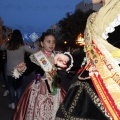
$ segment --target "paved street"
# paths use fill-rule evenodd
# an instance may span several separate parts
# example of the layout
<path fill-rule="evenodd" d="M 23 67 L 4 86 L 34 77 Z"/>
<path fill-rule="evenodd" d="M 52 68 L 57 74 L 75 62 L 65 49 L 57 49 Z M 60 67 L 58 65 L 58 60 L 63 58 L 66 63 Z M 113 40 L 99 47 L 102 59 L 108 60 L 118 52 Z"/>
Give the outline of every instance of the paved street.
<path fill-rule="evenodd" d="M 2 96 L 4 91 L 4 87 L 3 89 L 0 83 L 0 120 L 11 120 L 12 114 L 13 114 L 13 110 L 12 110 L 8 108 L 9 100 L 8 96 L 6 97 L 4 97 Z"/>
<path fill-rule="evenodd" d="M 4 91 L 4 89 L 1 85 L 1 81 L 0 84 L 0 120 L 11 120 L 11 118 L 14 112 L 15 111 L 8 108 L 9 100 L 9 96 L 4 97 L 2 96 Z M 24 76 L 23 88 L 23 92 L 25 88 L 27 85 L 28 85 L 31 80 L 33 80 L 34 76 L 34 73 L 31 73 L 29 76 L 25 77 Z"/>

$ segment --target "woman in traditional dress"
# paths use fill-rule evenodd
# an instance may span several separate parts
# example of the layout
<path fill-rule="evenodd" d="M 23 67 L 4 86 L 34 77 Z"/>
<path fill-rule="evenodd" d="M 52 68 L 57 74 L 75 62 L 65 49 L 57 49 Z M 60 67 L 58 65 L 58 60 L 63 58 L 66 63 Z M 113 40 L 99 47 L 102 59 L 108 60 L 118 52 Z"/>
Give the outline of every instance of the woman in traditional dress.
<path fill-rule="evenodd" d="M 41 47 L 42 45 L 42 50 L 41 50 L 34 54 L 30 56 L 31 61 L 36 64 L 38 66 L 36 70 L 35 69 L 36 75 L 36 79 L 27 87 L 20 100 L 17 107 L 13 117 L 13 120 L 54 120 L 55 118 L 56 113 L 65 96 L 66 93 L 59 83 L 59 79 L 57 73 L 58 70 L 60 70 L 64 69 L 64 72 L 70 69 L 71 66 L 72 68 L 72 63 L 73 63 L 71 55 L 68 53 L 67 52 L 63 54 L 62 53 L 58 54 L 55 55 L 54 51 L 55 45 L 55 37 L 53 34 L 49 33 L 43 33 L 40 39 Z M 14 71 L 14 76 L 17 77 L 18 77 L 19 73 L 25 69 L 25 65 L 24 63 L 20 63 Z M 43 76 L 40 69 L 40 71 L 37 69 L 42 68 L 44 72 Z"/>
<path fill-rule="evenodd" d="M 85 38 L 85 45 L 84 50 L 86 53 L 86 58 L 87 64 L 84 68 L 79 70 L 83 72 L 81 74 L 78 70 L 78 74 L 75 76 L 67 94 L 56 115 L 56 120 L 67 120 L 65 119 L 73 120 L 77 120 L 81 119 L 85 120 L 89 119 L 106 120 L 120 120 L 120 68 L 117 63 L 118 63 L 118 58 L 120 58 L 120 49 L 117 48 L 110 44 L 106 41 L 108 37 L 108 33 L 111 33 L 116 29 L 114 28 L 120 25 L 120 0 L 92 0 L 92 2 L 96 4 L 101 2 L 103 3 L 103 7 L 97 12 L 91 14 L 88 18 L 84 36 Z M 87 78 L 82 75 L 84 75 L 86 70 L 90 71 L 88 76 L 92 79 L 86 80 Z"/>

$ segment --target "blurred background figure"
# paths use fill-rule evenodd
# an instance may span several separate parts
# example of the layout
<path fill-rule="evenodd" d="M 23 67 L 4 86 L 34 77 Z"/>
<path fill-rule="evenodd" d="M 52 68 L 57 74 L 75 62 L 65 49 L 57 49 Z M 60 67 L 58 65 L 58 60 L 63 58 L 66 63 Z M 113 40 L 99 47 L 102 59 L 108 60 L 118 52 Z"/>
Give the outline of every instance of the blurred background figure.
<path fill-rule="evenodd" d="M 38 49 L 37 45 L 35 49 L 31 49 L 31 48 L 25 45 L 24 44 L 22 35 L 20 30 L 14 30 L 13 33 L 8 36 L 6 43 L 2 45 L 0 49 L 3 51 L 7 50 L 6 51 L 7 55 L 7 73 L 8 85 L 10 96 L 10 104 L 8 106 L 9 108 L 14 109 L 15 109 L 15 105 L 16 105 L 21 95 L 22 88 L 23 76 L 19 76 L 21 77 L 19 79 L 15 79 L 12 74 L 13 74 L 12 72 L 17 64 L 18 64 L 24 61 L 25 52 L 32 53 L 36 52 Z"/>

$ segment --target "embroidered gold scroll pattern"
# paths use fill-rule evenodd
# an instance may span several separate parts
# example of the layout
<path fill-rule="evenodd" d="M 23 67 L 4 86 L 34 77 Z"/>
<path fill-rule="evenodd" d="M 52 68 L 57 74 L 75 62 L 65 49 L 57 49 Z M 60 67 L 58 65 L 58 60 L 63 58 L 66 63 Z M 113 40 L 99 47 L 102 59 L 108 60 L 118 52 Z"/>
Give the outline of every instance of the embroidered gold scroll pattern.
<path fill-rule="evenodd" d="M 105 85 L 108 91 L 114 100 L 115 103 L 118 109 L 120 110 L 120 102 L 117 101 L 120 101 L 120 97 L 116 94 L 120 94 L 120 89 L 119 89 L 120 87 L 117 82 L 119 81 L 119 76 L 120 75 L 116 74 L 113 76 L 110 70 L 112 70 L 112 66 L 108 65 L 108 69 L 106 65 L 102 60 L 103 56 L 99 55 L 98 54 L 94 49 L 92 49 L 90 54 L 92 54 L 91 57 L 93 61 L 96 66 L 97 70 L 98 70 L 100 75 L 101 75 L 101 79 L 102 78 Z M 113 77 L 114 79 L 111 78 Z M 118 81 L 113 81 L 116 80 Z"/>
<path fill-rule="evenodd" d="M 79 85 L 78 91 L 75 93 L 77 93 L 74 98 L 68 111 L 67 113 L 66 111 L 63 104 L 61 105 L 61 109 L 66 119 L 67 120 L 71 119 L 70 118 L 70 116 L 75 107 L 76 106 L 80 95 L 84 86 L 82 83 L 80 87 Z"/>
<path fill-rule="evenodd" d="M 84 82 L 76 81 L 75 83 L 70 86 L 70 89 L 76 86 L 80 86 L 78 92 L 75 93 L 77 93 L 74 99 L 73 100 L 73 101 L 70 107 L 68 113 L 65 109 L 63 104 L 61 108 L 61 109 L 66 119 L 67 120 L 68 119 L 69 120 L 71 116 L 71 114 L 75 107 L 78 101 L 78 100 L 83 88 L 85 88 L 87 92 L 91 98 L 94 103 L 95 104 L 96 104 L 106 117 L 107 117 L 111 120 L 111 117 L 110 116 L 104 107 L 100 100 L 96 94 L 92 89 L 88 83 Z"/>
<path fill-rule="evenodd" d="M 96 94 L 90 87 L 88 83 L 86 83 L 85 87 L 87 92 L 91 98 L 94 103 L 95 104 L 96 104 L 101 111 L 102 111 L 105 116 L 109 118 L 109 120 L 113 120 L 112 119 L 109 114 L 106 110 L 102 103 Z"/>

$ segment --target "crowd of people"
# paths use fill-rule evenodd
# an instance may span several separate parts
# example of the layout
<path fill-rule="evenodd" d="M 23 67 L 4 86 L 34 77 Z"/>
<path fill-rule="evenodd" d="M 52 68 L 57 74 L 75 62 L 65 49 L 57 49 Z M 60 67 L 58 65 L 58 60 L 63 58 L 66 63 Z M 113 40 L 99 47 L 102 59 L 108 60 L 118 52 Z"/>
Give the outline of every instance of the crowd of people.
<path fill-rule="evenodd" d="M 119 68 L 120 49 L 113 46 L 107 40 L 109 36 L 109 33 L 115 32 L 115 27 L 120 26 L 120 0 L 92 0 L 92 3 L 95 4 L 102 2 L 103 6 L 99 11 L 91 14 L 88 18 L 84 34 L 85 45 L 84 46 L 84 50 L 80 51 L 77 49 L 71 51 L 71 54 L 69 50 L 63 53 L 55 51 L 56 39 L 55 35 L 51 33 L 45 32 L 40 36 L 39 40 L 39 44 L 35 44 L 35 48 L 33 49 L 24 44 L 21 32 L 18 30 L 14 30 L 10 36 L 8 41 L 0 46 L 0 50 L 5 51 L 6 58 L 4 65 L 2 65 L 4 83 L 8 92 L 9 90 L 10 102 L 11 103 L 7 106 L 15 111 L 11 120 L 77 120 L 81 119 L 86 120 L 120 120 L 120 80 L 120 66 Z M 31 73 L 31 71 L 35 71 L 35 77 L 27 86 L 23 92 L 21 92 L 21 88 L 23 80 L 24 75 L 27 75 Z M 29 57 L 29 66 L 25 58 L 25 54 L 27 53 Z M 75 74 L 70 78 L 71 71 L 75 71 Z M 79 65 L 76 61 L 79 60 Z M 77 63 L 76 67 L 73 66 Z M 74 53 L 77 52 L 77 55 Z M 67 81 L 67 84 L 64 83 Z"/>

